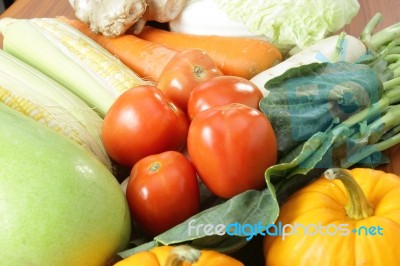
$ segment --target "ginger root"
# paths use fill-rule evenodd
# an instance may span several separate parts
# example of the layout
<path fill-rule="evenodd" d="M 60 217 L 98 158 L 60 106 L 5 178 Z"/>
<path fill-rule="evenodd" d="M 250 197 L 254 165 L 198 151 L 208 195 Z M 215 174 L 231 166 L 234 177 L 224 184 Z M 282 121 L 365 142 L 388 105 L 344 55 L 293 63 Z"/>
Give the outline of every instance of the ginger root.
<path fill-rule="evenodd" d="M 179 14 L 187 0 L 147 0 L 148 7 L 143 16 L 139 20 L 132 28 L 132 32 L 135 34 L 139 34 L 142 30 L 147 21 L 156 21 L 162 23 L 168 22 L 176 18 Z"/>
<path fill-rule="evenodd" d="M 102 34 L 109 37 L 115 37 L 125 33 L 129 28 L 135 34 L 140 33 L 147 22 L 148 21 L 154 21 L 162 23 L 169 22 L 178 16 L 187 0 L 69 0 L 70 4 L 75 11 L 75 16 L 88 25 L 93 32 Z"/>

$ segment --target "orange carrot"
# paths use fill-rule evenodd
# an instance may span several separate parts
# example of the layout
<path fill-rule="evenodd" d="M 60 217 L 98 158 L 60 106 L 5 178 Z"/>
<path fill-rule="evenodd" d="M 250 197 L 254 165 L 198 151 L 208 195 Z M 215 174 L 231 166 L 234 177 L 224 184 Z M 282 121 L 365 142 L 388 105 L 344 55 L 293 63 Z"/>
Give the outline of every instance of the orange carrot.
<path fill-rule="evenodd" d="M 218 36 L 212 35 L 198 35 L 174 32 L 169 31 L 156 28 L 147 25 L 138 36 L 143 39 L 154 42 L 174 50 L 180 51 L 189 48 L 198 48 L 203 50 L 214 60 L 221 71 L 225 74 L 238 76 L 249 79 L 261 72 L 269 68 L 282 60 L 282 56 L 279 50 L 267 41 L 250 38 Z"/>
<path fill-rule="evenodd" d="M 136 36 L 128 34 L 125 34 L 115 38 L 108 37 L 98 34 L 93 33 L 86 24 L 79 20 L 75 19 L 71 19 L 64 17 L 57 17 L 61 20 L 76 28 L 102 46 L 112 54 L 121 60 L 126 65 L 142 78 L 150 81 L 157 82 L 160 75 L 165 66 L 178 52 L 173 50 L 152 42 L 144 40 Z"/>

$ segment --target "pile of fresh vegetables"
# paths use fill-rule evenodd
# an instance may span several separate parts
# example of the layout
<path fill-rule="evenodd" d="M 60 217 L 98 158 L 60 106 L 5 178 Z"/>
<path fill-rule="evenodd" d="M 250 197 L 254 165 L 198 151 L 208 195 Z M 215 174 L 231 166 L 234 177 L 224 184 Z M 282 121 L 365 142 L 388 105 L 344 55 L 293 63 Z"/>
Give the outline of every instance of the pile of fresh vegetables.
<path fill-rule="evenodd" d="M 384 151 L 400 143 L 400 24 L 395 24 L 378 32 L 373 32 L 383 15 L 376 14 L 358 38 L 344 33 L 328 37 L 324 26 L 320 38 L 294 55 L 287 54 L 287 46 L 281 47 L 264 39 L 245 37 L 195 34 L 171 31 L 141 24 L 140 33 L 123 32 L 112 38 L 98 33 L 88 23 L 63 17 L 22 19 L 4 18 L 0 20 L 0 30 L 4 39 L 0 57 L 0 142 L 8 143 L 0 148 L 0 196 L 0 211 L 8 218 L 0 224 L 8 233 L 0 233 L 0 249 L 9 265 L 17 265 L 24 260 L 40 265 L 104 265 L 108 262 L 122 265 L 244 265 L 228 255 L 246 245 L 255 233 L 230 234 L 206 227 L 228 224 L 270 226 L 275 224 L 318 223 L 325 225 L 341 219 L 357 229 L 365 223 L 384 226 L 385 234 L 375 243 L 385 245 L 400 236 L 397 213 L 400 209 L 397 199 L 400 177 L 372 169 L 389 161 Z M 265 235 L 264 254 L 267 265 L 334 264 L 360 262 L 372 263 L 382 259 L 393 265 L 400 263 L 396 247 L 372 259 L 369 244 L 358 243 L 361 251 L 339 259 L 335 256 L 340 248 L 354 249 L 354 236 L 346 238 L 335 236 L 335 242 L 326 250 L 327 237 L 288 235 L 285 241 L 277 236 Z M 26 219 L 12 209 L 19 199 L 19 209 L 29 205 Z M 40 230 L 27 230 L 30 222 L 38 227 L 46 215 L 51 217 Z M 12 242 L 11 237 L 20 232 L 27 235 L 22 241 Z M 356 1 L 351 1 L 353 8 L 346 17 L 350 20 L 358 8 Z M 49 239 L 47 229 L 61 237 L 56 242 Z M 194 223 L 203 227 L 192 234 L 188 231 Z M 64 252 L 62 256 L 45 256 L 60 249 Z M 396 220 L 391 226 L 380 216 Z M 144 6 L 155 7 L 155 2 L 143 1 Z M 12 169 L 23 169 L 15 178 Z M 248 1 L 234 1 L 238 8 Z M 143 11 L 139 16 L 144 22 L 148 19 Z M 226 8 L 229 2 L 216 1 Z M 231 14 L 238 12 L 232 5 Z M 56 227 L 63 222 L 61 231 Z M 66 207 L 73 200 L 73 206 Z"/>

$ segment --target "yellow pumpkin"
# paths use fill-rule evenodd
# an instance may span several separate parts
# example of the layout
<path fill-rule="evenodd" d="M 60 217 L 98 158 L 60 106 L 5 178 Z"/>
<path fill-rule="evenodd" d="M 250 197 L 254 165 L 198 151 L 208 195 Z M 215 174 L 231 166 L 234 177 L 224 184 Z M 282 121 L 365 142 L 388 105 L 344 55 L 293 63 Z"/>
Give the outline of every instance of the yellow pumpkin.
<path fill-rule="evenodd" d="M 335 169 L 329 169 L 325 174 L 325 178 L 321 178 L 296 192 L 282 205 L 280 215 L 275 225 L 267 229 L 264 244 L 265 265 L 272 266 L 322 265 L 327 266 L 340 265 L 353 266 L 351 265 L 395 266 L 400 265 L 400 177 L 392 174 L 377 170 L 364 168 L 358 168 L 353 170 Z"/>
<path fill-rule="evenodd" d="M 179 246 L 162 246 L 154 248 L 148 251 L 143 251 L 132 255 L 121 261 L 117 262 L 114 266 L 244 266 L 244 264 L 229 256 L 212 250 L 198 250 L 186 245 L 181 245 Z"/>

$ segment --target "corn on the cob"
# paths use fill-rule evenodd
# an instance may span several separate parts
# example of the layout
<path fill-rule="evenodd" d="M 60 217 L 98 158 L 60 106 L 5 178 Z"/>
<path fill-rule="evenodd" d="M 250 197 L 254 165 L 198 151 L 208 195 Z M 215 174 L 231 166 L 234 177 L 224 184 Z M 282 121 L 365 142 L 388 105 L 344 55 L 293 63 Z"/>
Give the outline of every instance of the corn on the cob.
<path fill-rule="evenodd" d="M 0 49 L 0 101 L 16 110 L 56 131 L 90 150 L 112 171 L 112 165 L 107 155 L 101 140 L 101 128 L 103 120 L 98 114 L 79 98 L 71 92 L 50 78 L 16 58 Z"/>
<path fill-rule="evenodd" d="M 82 33 L 68 24 L 54 18 L 39 18 L 25 19 L 3 18 L 0 22 L 0 31 L 3 36 L 3 49 L 18 58 L 49 76 L 80 97 L 103 117 L 115 99 L 125 90 L 143 84 L 150 84 L 149 80 L 145 81 L 115 57 L 98 44 Z"/>

